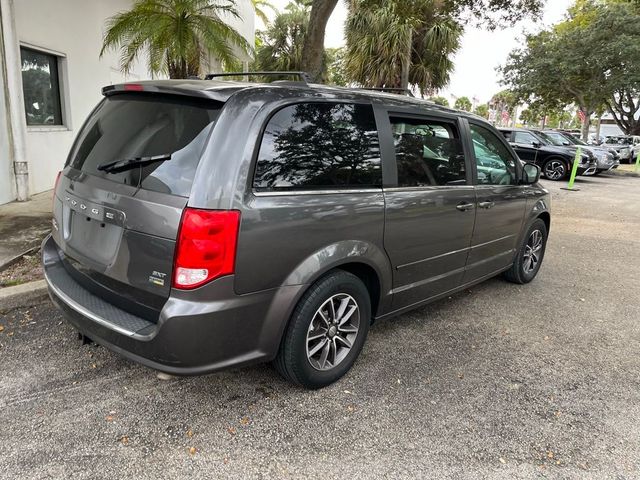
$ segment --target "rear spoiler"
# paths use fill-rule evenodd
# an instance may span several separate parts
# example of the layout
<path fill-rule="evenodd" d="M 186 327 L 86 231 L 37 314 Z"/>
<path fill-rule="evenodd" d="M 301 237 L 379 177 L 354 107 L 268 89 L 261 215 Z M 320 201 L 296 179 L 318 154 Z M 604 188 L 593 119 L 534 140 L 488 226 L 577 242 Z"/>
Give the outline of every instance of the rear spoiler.
<path fill-rule="evenodd" d="M 140 92 L 145 93 L 184 96 L 194 98 L 198 98 L 226 102 L 235 92 L 242 88 L 235 88 L 213 89 L 209 90 L 197 87 L 203 85 L 199 82 L 195 81 L 185 81 L 184 83 L 168 84 L 157 84 L 153 82 L 127 83 L 104 86 L 101 93 L 106 97 L 123 93 Z"/>

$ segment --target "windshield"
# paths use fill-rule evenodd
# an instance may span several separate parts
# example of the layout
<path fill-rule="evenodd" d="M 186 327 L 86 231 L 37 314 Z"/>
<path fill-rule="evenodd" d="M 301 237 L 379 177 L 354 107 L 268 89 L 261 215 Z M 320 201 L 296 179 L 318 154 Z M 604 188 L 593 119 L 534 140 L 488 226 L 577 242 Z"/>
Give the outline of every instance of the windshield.
<path fill-rule="evenodd" d="M 566 145 L 568 143 L 572 145 L 581 145 L 586 146 L 587 144 L 570 134 L 563 133 L 559 132 L 544 132 L 547 136 L 554 139 L 553 140 L 561 143 L 554 143 L 557 145 Z"/>
<path fill-rule="evenodd" d="M 197 166 L 207 138 L 220 111 L 221 103 L 193 99 L 133 93 L 115 95 L 105 98 L 90 117 L 77 140 L 69 157 L 70 166 L 86 173 L 120 183 L 139 187 L 143 189 L 188 197 Z M 159 162 L 147 162 L 133 168 L 120 171 L 99 170 L 98 166 L 127 159 L 169 155 L 170 160 Z"/>
<path fill-rule="evenodd" d="M 537 131 L 536 134 L 543 139 L 548 143 L 552 145 L 559 146 L 566 146 L 567 140 L 560 135 L 552 133 L 543 132 Z"/>
<path fill-rule="evenodd" d="M 631 138 L 629 137 L 608 137 L 605 141 L 604 143 L 608 144 L 629 145 L 632 143 Z"/>

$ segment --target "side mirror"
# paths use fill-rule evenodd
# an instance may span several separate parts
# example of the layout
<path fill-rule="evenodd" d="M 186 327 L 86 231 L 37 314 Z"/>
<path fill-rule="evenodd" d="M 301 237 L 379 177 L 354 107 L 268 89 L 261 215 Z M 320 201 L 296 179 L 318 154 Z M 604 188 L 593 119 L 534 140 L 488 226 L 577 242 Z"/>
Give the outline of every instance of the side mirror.
<path fill-rule="evenodd" d="M 570 142 L 566 141 L 562 142 L 562 145 L 565 146 L 570 146 L 571 144 Z"/>
<path fill-rule="evenodd" d="M 534 184 L 538 182 L 540 178 L 541 171 L 540 167 L 534 164 L 530 163 L 526 163 L 523 167 L 523 176 L 522 183 L 529 185 Z"/>
<path fill-rule="evenodd" d="M 540 142 L 534 141 L 533 143 L 532 141 L 532 146 L 535 148 L 540 148 L 541 144 Z"/>

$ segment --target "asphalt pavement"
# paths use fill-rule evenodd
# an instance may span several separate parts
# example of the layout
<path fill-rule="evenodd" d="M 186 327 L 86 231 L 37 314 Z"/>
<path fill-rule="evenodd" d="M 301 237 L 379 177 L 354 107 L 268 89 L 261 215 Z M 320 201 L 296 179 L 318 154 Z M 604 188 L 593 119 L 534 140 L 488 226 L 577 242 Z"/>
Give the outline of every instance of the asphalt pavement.
<path fill-rule="evenodd" d="M 161 380 L 152 372 L 98 346 L 83 345 L 49 302 L 0 314 L 0 478 L 19 479 L 338 478 L 515 479 L 519 478 L 640 479 L 640 178 L 604 176 L 578 180 L 579 192 L 560 191 L 559 184 L 542 181 L 553 193 L 551 236 L 544 264 L 536 281 L 521 287 L 496 278 L 457 295 L 373 327 L 359 361 L 345 379 L 321 391 L 308 392 L 282 381 L 268 364 L 201 377 Z"/>

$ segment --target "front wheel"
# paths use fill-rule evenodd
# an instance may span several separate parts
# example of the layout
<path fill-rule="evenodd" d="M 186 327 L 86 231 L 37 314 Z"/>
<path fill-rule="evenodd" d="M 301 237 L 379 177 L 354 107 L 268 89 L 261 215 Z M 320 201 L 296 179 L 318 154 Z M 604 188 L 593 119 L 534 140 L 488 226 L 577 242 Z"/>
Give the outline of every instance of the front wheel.
<path fill-rule="evenodd" d="M 322 388 L 338 380 L 350 369 L 355 362 L 364 344 L 370 326 L 371 314 L 370 298 L 367 288 L 359 278 L 345 271 L 337 270 L 316 281 L 303 296 L 296 307 L 282 341 L 280 349 L 274 363 L 276 370 L 286 379 L 310 389 Z"/>
<path fill-rule="evenodd" d="M 547 228 L 545 222 L 538 218 L 530 227 L 525 235 L 524 240 L 512 266 L 509 270 L 504 273 L 504 277 L 511 282 L 521 284 L 526 284 L 533 280 L 537 274 L 541 266 L 545 254 L 547 239 Z"/>
<path fill-rule="evenodd" d="M 566 163 L 562 160 L 558 159 L 550 159 L 543 165 L 543 172 L 546 178 L 550 180 L 557 181 L 563 180 L 566 176 L 568 171 L 568 167 Z"/>

